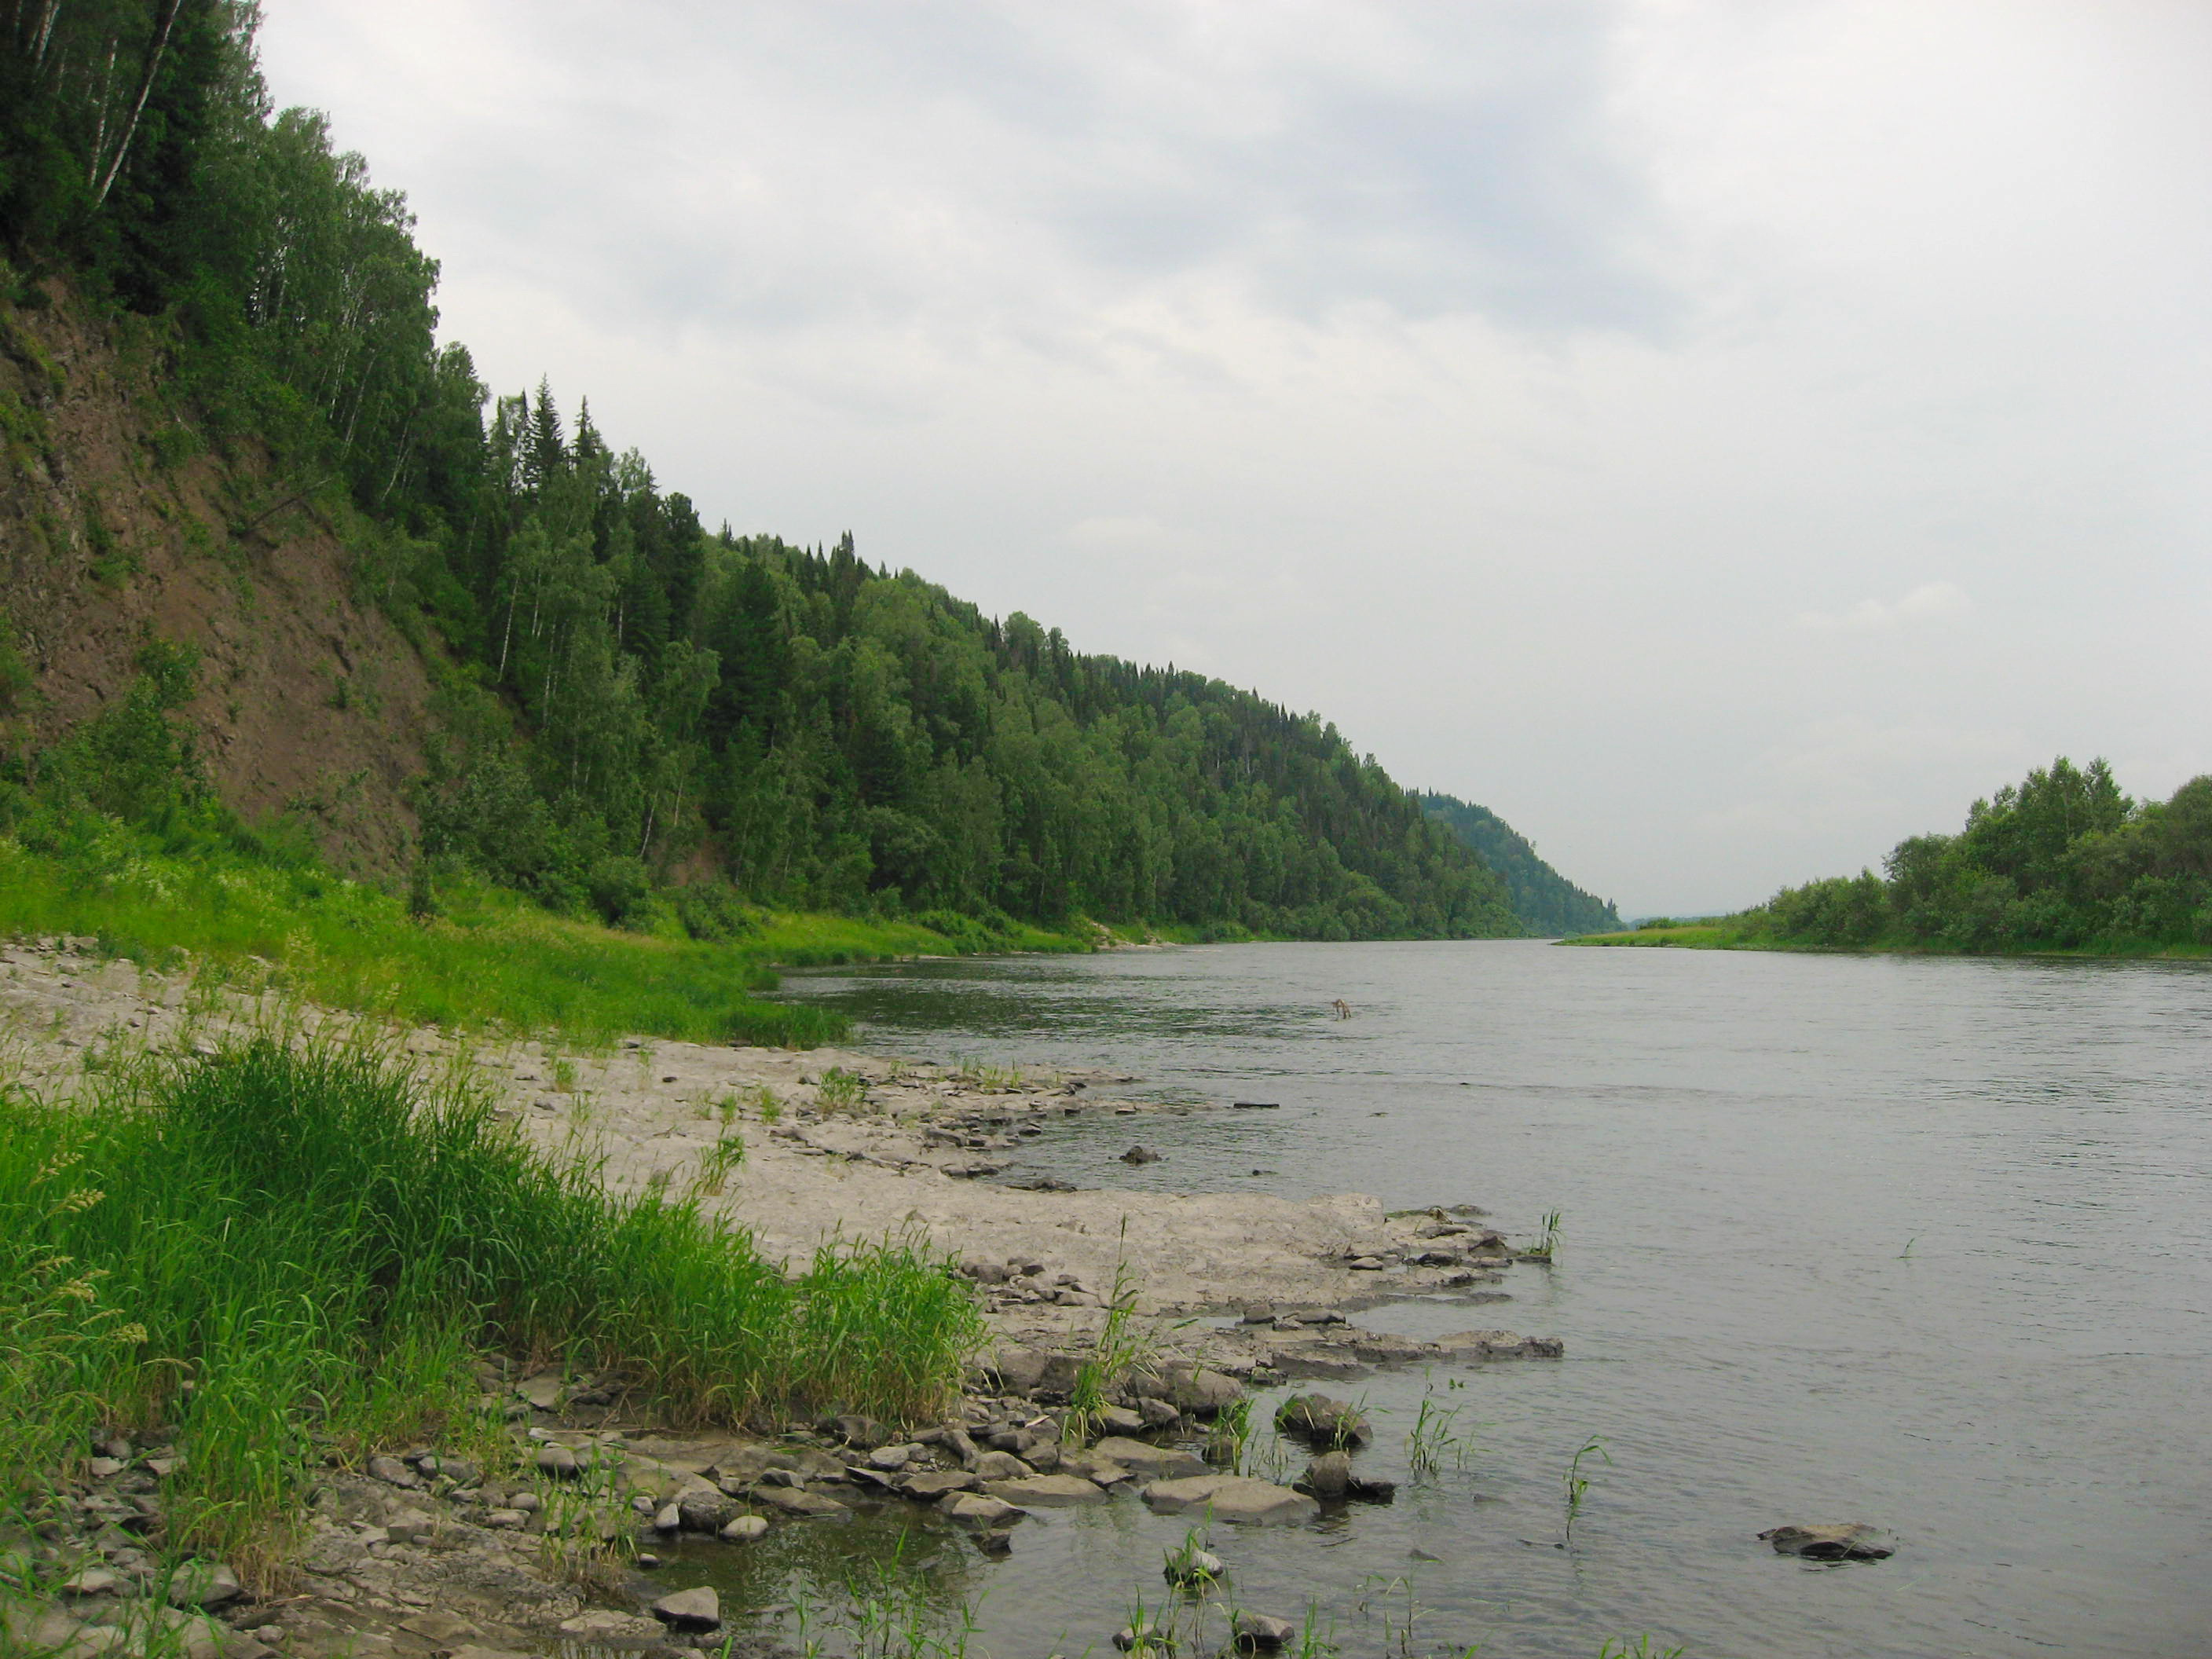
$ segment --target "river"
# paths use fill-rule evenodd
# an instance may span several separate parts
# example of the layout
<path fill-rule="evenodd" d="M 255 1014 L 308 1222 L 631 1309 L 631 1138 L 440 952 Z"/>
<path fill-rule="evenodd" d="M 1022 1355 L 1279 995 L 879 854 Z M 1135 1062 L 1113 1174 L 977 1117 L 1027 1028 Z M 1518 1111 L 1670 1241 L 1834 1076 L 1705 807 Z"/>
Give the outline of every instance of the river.
<path fill-rule="evenodd" d="M 1356 1382 L 1381 1429 L 1362 1466 L 1403 1482 L 1397 1502 L 1285 1532 L 1213 1532 L 1239 1603 L 1297 1619 L 1311 1605 L 1345 1655 L 1591 1656 L 1619 1638 L 1706 1656 L 2189 1655 L 2212 1652 L 2212 974 L 2203 964 L 2027 962 L 1560 948 L 1522 942 L 1235 945 L 795 974 L 783 994 L 850 1012 L 867 1048 L 933 1058 L 1121 1067 L 1164 1100 L 1276 1099 L 1279 1112 L 1196 1112 L 1140 1119 L 1158 1164 L 1127 1166 L 1127 1121 L 1071 1121 L 1034 1143 L 1005 1179 L 1049 1172 L 1088 1186 L 1375 1193 L 1391 1208 L 1473 1200 L 1522 1236 L 1554 1207 L 1565 1217 L 1557 1265 L 1513 1268 L 1503 1306 L 1407 1300 L 1362 1315 L 1364 1323 L 1417 1334 L 1492 1324 L 1565 1339 L 1567 1359 Z M 1027 1520 L 1003 1564 L 910 1538 L 901 1573 L 972 1605 L 978 1646 L 1000 1659 L 1097 1649 L 1136 1601 L 1161 1601 L 1160 1559 L 1185 1528 L 1124 1503 Z M 849 1541 L 783 1528 L 731 1589 L 807 1606 L 845 1561 L 890 1547 L 885 1523 Z M 1753 1534 L 1778 1522 L 1856 1520 L 1893 1528 L 1903 1547 L 1880 1565 L 1814 1567 L 1775 1556 Z M 1426 1396 L 1457 1440 L 1416 1480 L 1406 1444 Z M 1567 1464 L 1594 1435 L 1583 1503 L 1565 1540 Z"/>

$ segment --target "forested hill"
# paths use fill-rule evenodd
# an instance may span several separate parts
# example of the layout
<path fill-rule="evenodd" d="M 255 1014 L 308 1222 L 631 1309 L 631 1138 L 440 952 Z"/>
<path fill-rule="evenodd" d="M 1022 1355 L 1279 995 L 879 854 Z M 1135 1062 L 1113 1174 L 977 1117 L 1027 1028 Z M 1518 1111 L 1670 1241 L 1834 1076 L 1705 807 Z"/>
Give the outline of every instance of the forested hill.
<path fill-rule="evenodd" d="M 404 747 L 420 778 L 357 817 L 380 836 L 386 874 L 469 867 L 565 910 L 715 933 L 744 901 L 827 909 L 1144 921 L 1316 938 L 1505 935 L 1520 928 L 1498 877 L 1333 727 L 1212 679 L 1078 653 L 1060 635 L 1018 615 L 1000 623 L 912 574 L 872 567 L 848 539 L 824 551 L 703 527 L 692 504 L 549 389 L 493 399 L 463 347 L 435 339 L 435 263 L 416 247 L 403 198 L 372 185 L 362 157 L 332 153 L 322 117 L 271 110 L 252 49 L 252 8 L 228 0 L 112 0 L 100 6 L 20 6 L 0 27 L 0 313 L 9 543 L 0 577 L 0 718 L 32 738 L 0 746 L 15 793 L 74 785 L 105 811 L 137 810 L 161 793 L 101 793 L 99 766 L 40 765 L 87 702 L 136 714 L 100 741 L 258 785 L 264 801 L 377 790 Z M 304 750 L 347 742 L 364 758 L 329 791 L 292 788 Z M 256 681 L 253 653 L 283 650 L 286 666 Z M 252 689 L 294 710 L 258 720 Z"/>
<path fill-rule="evenodd" d="M 1447 826 L 1504 879 L 1514 909 L 1525 932 L 1534 937 L 1556 937 L 1619 929 L 1623 925 L 1613 902 L 1599 899 L 1566 880 L 1540 857 L 1530 842 L 1489 810 L 1446 794 L 1426 793 L 1419 797 L 1423 810 L 1434 820 Z"/>

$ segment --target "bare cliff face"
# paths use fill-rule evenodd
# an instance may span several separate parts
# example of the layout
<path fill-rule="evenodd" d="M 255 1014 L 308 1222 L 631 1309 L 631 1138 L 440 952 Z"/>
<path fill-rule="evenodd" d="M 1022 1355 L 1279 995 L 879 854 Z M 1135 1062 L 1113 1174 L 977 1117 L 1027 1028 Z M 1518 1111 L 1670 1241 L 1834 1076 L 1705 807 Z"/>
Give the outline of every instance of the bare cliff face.
<path fill-rule="evenodd" d="M 131 684 L 137 653 L 153 636 L 198 648 L 198 690 L 185 709 L 213 786 L 249 823 L 289 812 L 310 827 L 334 865 L 359 873 L 393 870 L 404 862 L 416 828 L 407 784 L 422 769 L 432 687 L 422 654 L 374 605 L 374 547 L 348 547 L 343 532 L 258 446 L 211 447 L 159 392 L 167 345 L 156 326 L 137 319 L 102 319 L 55 282 L 43 307 L 0 307 L 0 613 L 34 685 L 12 720 L 0 718 L 0 745 L 39 747 L 97 711 Z"/>

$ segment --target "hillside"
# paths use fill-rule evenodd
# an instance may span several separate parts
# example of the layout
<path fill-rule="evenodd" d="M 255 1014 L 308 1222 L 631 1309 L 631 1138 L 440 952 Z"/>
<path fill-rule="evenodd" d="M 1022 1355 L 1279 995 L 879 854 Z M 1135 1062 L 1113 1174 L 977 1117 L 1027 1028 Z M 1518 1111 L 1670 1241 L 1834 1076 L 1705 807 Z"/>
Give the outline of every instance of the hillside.
<path fill-rule="evenodd" d="M 1200 937 L 1469 937 L 1522 931 L 1498 877 L 1329 724 L 1204 677 L 1090 655 L 1022 615 L 996 620 L 915 575 L 870 566 L 848 538 L 827 550 L 704 527 L 691 503 L 550 391 L 493 398 L 463 348 L 435 338 L 435 263 L 416 247 L 403 197 L 373 186 L 362 157 L 332 153 L 321 116 L 271 109 L 254 61 L 250 9 L 165 3 L 52 13 L 50 27 L 0 46 L 0 217 L 10 236 L 0 282 L 0 413 L 8 468 L 0 486 L 0 718 L 9 721 L 9 785 L 126 816 L 166 793 L 110 788 L 83 733 L 152 756 L 249 819 L 301 818 L 332 860 L 388 880 L 481 877 L 563 913 L 717 938 L 743 906 L 1061 924 L 1079 917 L 1176 927 Z"/>
<path fill-rule="evenodd" d="M 1597 898 L 1566 880 L 1538 855 L 1533 844 L 1488 810 L 1445 794 L 1425 793 L 1419 798 L 1428 817 L 1447 826 L 1505 882 L 1516 915 L 1529 936 L 1553 937 L 1619 929 L 1623 923 L 1613 902 Z"/>

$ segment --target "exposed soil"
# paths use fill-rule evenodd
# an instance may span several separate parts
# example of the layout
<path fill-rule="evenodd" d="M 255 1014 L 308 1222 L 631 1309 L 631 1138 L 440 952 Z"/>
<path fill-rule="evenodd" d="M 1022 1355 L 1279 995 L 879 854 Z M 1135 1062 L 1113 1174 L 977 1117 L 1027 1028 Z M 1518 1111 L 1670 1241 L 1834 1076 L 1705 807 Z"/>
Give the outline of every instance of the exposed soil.
<path fill-rule="evenodd" d="M 251 823 L 289 811 L 315 829 L 326 856 L 349 872 L 399 867 L 416 826 L 406 784 L 421 773 L 431 684 L 418 652 L 362 593 L 362 562 L 318 509 L 298 498 L 254 445 L 217 457 L 199 449 L 154 394 L 161 344 L 146 322 L 97 323 L 55 283 L 56 304 L 0 318 L 0 605 L 37 684 L 27 732 L 0 730 L 0 744 L 46 744 L 129 687 L 137 652 L 150 636 L 199 648 L 199 691 L 185 710 L 218 794 Z"/>

